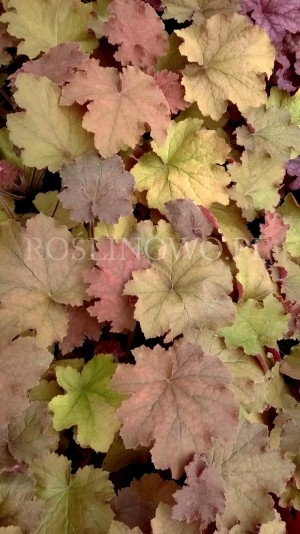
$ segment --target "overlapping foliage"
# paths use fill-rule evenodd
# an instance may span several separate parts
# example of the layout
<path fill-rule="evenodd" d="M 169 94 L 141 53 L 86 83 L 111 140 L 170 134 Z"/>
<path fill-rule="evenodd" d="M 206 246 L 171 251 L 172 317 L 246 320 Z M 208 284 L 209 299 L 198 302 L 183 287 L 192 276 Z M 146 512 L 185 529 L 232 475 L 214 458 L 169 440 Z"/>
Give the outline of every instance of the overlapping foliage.
<path fill-rule="evenodd" d="M 300 511 L 300 194 L 300 9 L 298 0 L 34 0 L 1 0 L 0 5 L 0 407 L 0 534 L 279 534 L 298 532 Z"/>

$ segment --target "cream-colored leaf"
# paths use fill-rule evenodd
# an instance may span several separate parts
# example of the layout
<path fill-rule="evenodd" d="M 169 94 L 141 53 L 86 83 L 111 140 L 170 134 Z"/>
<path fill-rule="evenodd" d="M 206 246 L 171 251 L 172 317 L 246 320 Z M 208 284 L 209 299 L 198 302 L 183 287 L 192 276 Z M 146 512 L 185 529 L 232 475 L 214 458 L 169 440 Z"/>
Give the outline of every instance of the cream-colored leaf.
<path fill-rule="evenodd" d="M 270 157 L 265 153 L 260 153 L 256 152 L 252 153 L 245 151 L 241 159 L 241 163 L 235 163 L 229 167 L 229 171 L 232 180 L 234 184 L 230 191 L 230 196 L 243 211 L 244 215 L 248 220 L 252 220 L 257 216 L 256 212 L 263 209 L 273 211 L 280 201 L 280 196 L 278 190 L 285 174 L 285 169 L 283 163 Z"/>
<path fill-rule="evenodd" d="M 8 30 L 10 34 L 21 40 L 18 46 L 18 53 L 26 55 L 31 58 L 36 57 L 40 52 L 44 52 L 61 43 L 73 41 L 79 41 L 85 51 L 90 52 L 98 45 L 97 39 L 88 31 L 88 27 L 91 16 L 91 5 L 85 5 L 78 0 L 34 0 L 30 0 L 30 5 L 22 0 L 10 0 L 9 5 L 9 10 L 1 16 L 1 20 L 8 24 Z"/>
<path fill-rule="evenodd" d="M 137 296 L 138 300 L 135 306 L 135 318 L 140 321 L 143 332 L 146 338 L 160 336 L 170 330 L 166 339 L 171 340 L 176 336 L 184 332 L 187 327 L 195 323 L 213 329 L 232 322 L 235 314 L 235 307 L 231 299 L 228 295 L 232 289 L 232 280 L 229 268 L 218 258 L 220 253 L 219 247 L 211 243 L 194 240 L 179 246 L 172 242 L 160 249 L 160 257 L 150 269 L 142 270 L 133 272 L 133 278 L 125 286 L 124 294 Z"/>
<path fill-rule="evenodd" d="M 290 159 L 293 149 L 300 153 L 300 129 L 292 123 L 291 117 L 288 110 L 274 107 L 266 109 L 264 105 L 258 108 L 252 107 L 247 110 L 245 114 L 247 123 L 251 125 L 251 129 L 245 126 L 239 127 L 236 131 L 238 144 L 243 146 L 250 151 L 259 151 L 266 152 L 275 160 L 283 163 Z"/>
<path fill-rule="evenodd" d="M 202 22 L 214 15 L 219 14 L 217 13 L 231 14 L 239 10 L 238 0 L 163 0 L 162 4 L 165 8 L 163 16 L 165 19 L 173 18 L 180 22 L 184 22 L 192 18 L 198 22 Z"/>
<path fill-rule="evenodd" d="M 264 262 L 259 255 L 256 247 L 250 248 L 244 248 L 240 249 L 238 254 L 234 258 L 237 267 L 239 272 L 236 278 L 241 285 L 241 295 L 243 300 L 254 299 L 261 301 L 270 294 L 277 293 L 277 288 L 275 283 L 271 279 Z"/>
<path fill-rule="evenodd" d="M 94 150 L 93 137 L 82 128 L 83 113 L 78 106 L 64 107 L 59 105 L 60 92 L 57 86 L 46 77 L 38 77 L 32 74 L 20 73 L 17 78 L 16 83 L 17 90 L 14 96 L 19 107 L 26 110 L 7 115 L 7 124 L 11 141 L 22 150 L 22 164 L 40 169 L 48 167 L 50 171 L 55 172 L 61 168 L 63 164 L 69 163 L 74 159 L 81 156 L 87 152 Z"/>
<path fill-rule="evenodd" d="M 177 30 L 176 34 L 183 39 L 183 43 L 180 47 L 180 52 L 187 57 L 190 63 L 183 72 L 183 78 L 182 82 L 186 90 L 185 100 L 192 103 L 197 102 L 200 110 L 205 116 L 210 115 L 214 120 L 218 120 L 226 110 L 228 100 L 236 104 L 241 111 L 245 111 L 250 105 L 259 106 L 268 100 L 265 90 L 264 75 L 270 76 L 273 68 L 275 53 L 268 36 L 259 26 L 253 26 L 246 17 L 239 15 L 225 15 L 220 13 L 208 19 L 205 26 L 194 23 L 190 26 L 182 30 Z"/>

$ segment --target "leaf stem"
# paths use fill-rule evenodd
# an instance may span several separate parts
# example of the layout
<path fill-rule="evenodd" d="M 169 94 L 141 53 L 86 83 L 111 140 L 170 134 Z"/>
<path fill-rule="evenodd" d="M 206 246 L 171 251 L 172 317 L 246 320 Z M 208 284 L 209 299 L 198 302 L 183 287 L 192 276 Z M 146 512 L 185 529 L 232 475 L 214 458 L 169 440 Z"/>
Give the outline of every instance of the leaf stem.
<path fill-rule="evenodd" d="M 0 89 L 0 93 L 7 102 L 8 102 L 14 111 L 15 109 L 16 111 L 17 107 L 14 103 L 13 101 L 6 93 L 1 87 Z"/>
<path fill-rule="evenodd" d="M 59 204 L 59 199 L 57 198 L 52 214 L 49 216 L 53 218 L 55 215 L 57 211 Z"/>
<path fill-rule="evenodd" d="M 13 198 L 17 200 L 21 200 L 26 199 L 26 196 L 24 195 L 18 195 L 5 190 L 0 187 L 0 195 L 8 196 L 9 197 Z"/>

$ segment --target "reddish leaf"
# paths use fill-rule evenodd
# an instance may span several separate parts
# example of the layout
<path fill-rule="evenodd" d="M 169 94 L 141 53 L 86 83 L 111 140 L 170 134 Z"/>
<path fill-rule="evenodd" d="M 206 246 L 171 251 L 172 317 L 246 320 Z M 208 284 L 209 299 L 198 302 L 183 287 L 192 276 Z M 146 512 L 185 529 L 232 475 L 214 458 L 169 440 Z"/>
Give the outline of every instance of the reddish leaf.
<path fill-rule="evenodd" d="M 149 73 L 153 76 L 157 84 L 163 92 L 168 103 L 170 107 L 171 112 L 175 114 L 189 106 L 184 100 L 184 89 L 180 82 L 180 76 L 176 73 L 167 70 L 157 71 L 149 69 Z"/>
<path fill-rule="evenodd" d="M 167 50 L 167 33 L 165 32 L 163 23 L 152 7 L 141 0 L 112 0 L 110 7 L 112 15 L 108 22 L 104 24 L 103 32 L 108 38 L 109 42 L 115 45 L 120 45 L 114 56 L 116 60 L 121 62 L 122 65 L 126 65 L 131 64 L 138 67 L 145 67 L 155 65 L 157 60 L 160 56 L 164 55 Z"/>
<path fill-rule="evenodd" d="M 298 338 L 299 338 L 300 330 L 300 303 L 298 302 L 294 303 L 288 300 L 282 302 L 285 313 L 289 313 L 291 317 L 289 323 L 289 328 L 287 333 L 285 337 L 287 338 L 294 337 L 294 336 Z"/>
<path fill-rule="evenodd" d="M 115 519 L 122 522 L 130 528 L 139 527 L 144 533 L 151 534 L 150 520 L 154 517 L 154 509 L 151 503 L 147 502 L 143 502 L 137 493 L 133 491 L 129 487 L 119 491 L 117 495 L 111 499 L 111 507 L 115 515 Z"/>
<path fill-rule="evenodd" d="M 124 285 L 131 277 L 133 271 L 149 267 L 149 261 L 141 254 L 136 252 L 125 240 L 118 243 L 111 239 L 107 238 L 101 238 L 97 244 L 97 251 L 94 256 L 96 260 L 96 267 L 84 274 L 84 281 L 91 285 L 87 291 L 91 296 L 100 300 L 88 308 L 89 312 L 92 316 L 97 318 L 99 322 L 112 321 L 112 332 L 122 332 L 125 328 L 132 330 L 135 325 L 135 321 L 133 317 L 133 309 L 129 296 L 123 296 Z"/>
<path fill-rule="evenodd" d="M 4 160 L 0 160 L 0 187 L 3 189 L 8 190 L 12 189 L 15 184 L 16 180 L 23 174 L 23 170 L 22 169 L 17 167 L 9 162 Z"/>
<path fill-rule="evenodd" d="M 83 104 L 90 102 L 87 106 L 88 110 L 84 116 L 82 125 L 87 130 L 95 134 L 95 146 L 103 157 L 108 157 L 129 146 L 133 149 L 146 129 L 145 122 L 150 126 L 153 138 L 160 144 L 164 141 L 170 121 L 169 116 L 169 106 L 162 91 L 158 87 L 153 78 L 135 67 L 126 67 L 121 74 L 114 68 L 101 68 L 95 59 L 90 59 L 81 70 L 75 74 L 68 85 L 63 88 L 61 101 L 61 105 L 70 105 L 76 102 Z"/>
<path fill-rule="evenodd" d="M 251 17 L 268 33 L 274 42 L 280 42 L 287 32 L 295 33 L 299 31 L 300 23 L 300 5 L 298 0 L 290 0 L 286 1 L 278 0 L 244 0 L 244 8 L 246 11 L 251 13 Z"/>
<path fill-rule="evenodd" d="M 299 86 L 299 80 L 295 74 L 293 68 L 293 61 L 292 56 L 288 55 L 283 52 L 276 55 L 276 61 L 280 66 L 276 71 L 276 77 L 277 83 L 279 88 L 285 90 L 289 92 L 294 92 Z"/>
<path fill-rule="evenodd" d="M 186 199 L 177 199 L 179 200 L 170 201 L 165 204 L 165 212 L 166 216 L 173 227 L 180 235 L 184 241 L 190 241 L 199 238 L 206 239 L 211 233 L 213 229 L 213 226 L 206 216 L 208 210 L 202 211 L 201 207 L 196 206 L 193 201 Z"/>
<path fill-rule="evenodd" d="M 127 448 L 136 448 L 139 444 L 147 446 L 155 442 L 152 452 L 152 458 L 155 466 L 159 469 L 171 468 L 173 478 L 178 478 L 182 475 L 184 466 L 193 453 L 210 449 L 212 445 L 212 438 L 219 436 L 225 441 L 233 439 L 238 424 L 238 411 L 234 396 L 228 388 L 230 381 L 230 376 L 225 366 L 217 357 L 204 355 L 200 347 L 194 344 L 176 342 L 168 351 L 157 345 L 153 350 L 144 346 L 133 351 L 136 361 L 136 366 L 120 364 L 112 381 L 112 386 L 121 391 L 132 395 L 130 399 L 124 401 L 117 413 L 122 424 L 121 435 Z"/>
<path fill-rule="evenodd" d="M 65 189 L 59 194 L 59 198 L 65 208 L 70 209 L 73 220 L 84 222 L 90 222 L 94 216 L 107 223 L 116 223 L 121 216 L 128 215 L 132 210 L 131 196 L 133 192 L 135 182 L 133 177 L 129 172 L 125 171 L 125 167 L 122 159 L 117 155 L 105 160 L 93 153 L 89 153 L 78 159 L 73 163 L 63 168 L 60 174 L 62 178 L 62 185 Z"/>
<path fill-rule="evenodd" d="M 270 258 L 272 250 L 274 246 L 281 246 L 284 242 L 289 225 L 285 224 L 281 216 L 277 213 L 267 212 L 265 216 L 265 223 L 260 225 L 261 234 L 257 244 L 257 248 L 259 253 L 262 258 Z"/>
<path fill-rule="evenodd" d="M 300 156 L 298 156 L 298 157 L 294 159 L 287 162 L 286 166 L 286 170 L 289 175 L 293 177 L 297 177 L 290 183 L 289 182 L 288 188 L 291 190 L 296 190 L 300 189 Z"/>
<path fill-rule="evenodd" d="M 173 508 L 173 518 L 182 521 L 186 521 L 189 523 L 199 520 L 202 528 L 205 529 L 210 523 L 214 522 L 218 513 L 223 513 L 225 506 L 225 499 L 224 482 L 222 476 L 220 466 L 211 466 L 207 467 L 207 463 L 200 455 L 196 455 L 194 459 L 185 469 L 187 477 L 183 488 L 175 492 L 174 497 L 177 503 Z"/>
<path fill-rule="evenodd" d="M 74 71 L 82 66 L 85 61 L 89 58 L 89 55 L 83 52 L 80 47 L 79 43 L 69 42 L 57 45 L 37 59 L 25 62 L 20 69 L 15 72 L 10 78 L 13 84 L 19 72 L 31 73 L 40 76 L 45 76 L 57 84 L 62 86 L 65 82 L 69 81 Z"/>
<path fill-rule="evenodd" d="M 66 310 L 69 318 L 67 334 L 60 343 L 59 346 L 62 353 L 64 355 L 72 351 L 76 347 L 81 347 L 83 344 L 86 338 L 96 340 L 99 338 L 101 330 L 98 322 L 95 318 L 91 317 L 87 310 L 86 306 L 67 306 Z"/>
<path fill-rule="evenodd" d="M 43 372 L 46 371 L 53 357 L 51 353 L 46 349 L 37 347 L 35 339 L 31 337 L 21 337 L 11 342 L 11 339 L 19 333 L 19 328 L 16 314 L 5 310 L 1 310 L 0 315 L 1 332 L 0 345 L 0 358 L 1 362 L 0 373 L 0 428 L 7 425 L 11 417 L 19 415 L 29 404 L 29 400 L 27 395 L 27 391 L 37 384 Z"/>

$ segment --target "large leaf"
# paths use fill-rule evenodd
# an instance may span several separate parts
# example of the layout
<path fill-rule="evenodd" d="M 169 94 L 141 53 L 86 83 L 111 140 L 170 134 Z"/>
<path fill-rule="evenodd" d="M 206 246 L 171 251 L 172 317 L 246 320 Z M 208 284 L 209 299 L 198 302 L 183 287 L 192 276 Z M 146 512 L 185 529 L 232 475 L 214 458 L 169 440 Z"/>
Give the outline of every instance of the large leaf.
<path fill-rule="evenodd" d="M 15 311 L 19 317 L 21 330 L 35 329 L 37 333 L 37 341 L 40 346 L 47 346 L 56 340 L 60 340 L 66 335 L 68 318 L 65 309 L 65 304 L 80 305 L 86 296 L 85 285 L 82 279 L 82 271 L 87 269 L 91 265 L 88 243 L 73 243 L 73 237 L 65 226 L 58 226 L 52 218 L 39 214 L 28 221 L 26 230 L 17 223 L 12 221 L 7 221 L 0 226 L 0 262 L 1 270 L 0 293 L 1 299 L 6 308 Z"/>
<path fill-rule="evenodd" d="M 136 187 L 138 191 L 148 190 L 147 199 L 149 206 L 164 210 L 164 203 L 177 199 L 191 199 L 197 204 L 201 204 L 208 207 L 215 201 L 228 205 L 228 191 L 226 187 L 230 181 L 230 177 L 219 164 L 223 164 L 229 151 L 228 145 L 217 136 L 216 132 L 201 129 L 202 121 L 198 119 L 187 119 L 178 123 L 172 122 L 165 142 L 159 146 L 152 141 L 153 152 L 143 155 L 132 171 L 136 179 Z"/>
<path fill-rule="evenodd" d="M 145 338 L 160 336 L 170 330 L 166 339 L 170 340 L 184 332 L 189 325 L 198 324 L 204 327 L 215 329 L 222 325 L 229 324 L 233 321 L 235 310 L 234 304 L 228 296 L 232 289 L 232 278 L 229 268 L 218 258 L 220 254 L 219 248 L 211 243 L 194 240 L 179 246 L 174 243 L 166 244 L 160 249 L 161 257 L 151 268 L 143 271 L 136 271 L 132 272 L 133 280 L 128 282 L 125 286 L 124 294 L 137 296 L 138 300 L 135 306 L 135 318 L 140 322 Z"/>
<path fill-rule="evenodd" d="M 71 463 L 66 457 L 57 455 L 52 452 L 42 458 L 34 462 L 31 469 L 36 482 L 38 497 L 45 502 L 46 510 L 37 529 L 35 534 L 82 534 L 85 530 L 92 534 L 107 534 L 113 515 L 112 511 L 107 503 L 113 495 L 113 485 L 108 479 L 108 472 L 88 466 L 78 470 L 75 474 L 71 474 Z"/>
<path fill-rule="evenodd" d="M 17 146 L 23 150 L 21 155 L 23 164 L 41 169 L 47 166 L 51 172 L 55 172 L 61 168 L 63 164 L 69 163 L 74 159 L 94 149 L 92 136 L 87 133 L 81 126 L 83 113 L 77 106 L 63 107 L 59 105 L 60 92 L 57 86 L 46 77 L 38 77 L 32 74 L 20 73 L 17 78 L 16 83 L 17 90 L 14 96 L 19 107 L 26 110 L 8 115 L 7 124 L 11 141 Z"/>
<path fill-rule="evenodd" d="M 84 5 L 78 0 L 40 0 L 31 0 L 30 9 L 28 9 L 28 5 L 21 0 L 10 0 L 9 7 L 12 9 L 0 17 L 3 22 L 8 22 L 9 33 L 21 40 L 18 46 L 18 52 L 32 58 L 36 57 L 40 52 L 44 52 L 61 43 L 72 41 L 79 41 L 86 51 L 92 51 L 97 45 L 97 41 L 93 35 L 88 32 L 88 28 L 91 9 L 89 5 Z"/>
<path fill-rule="evenodd" d="M 183 472 L 183 468 L 192 453 L 210 449 L 212 443 L 210 438 L 219 436 L 225 441 L 232 439 L 237 425 L 237 406 L 232 393 L 228 388 L 230 381 L 230 375 L 220 360 L 212 356 L 205 356 L 198 345 L 177 342 L 166 351 L 158 345 L 152 350 L 144 346 L 133 351 L 137 365 L 120 365 L 112 381 L 113 388 L 133 396 L 122 404 L 117 413 L 122 423 L 121 434 L 126 447 L 135 448 L 138 444 L 149 445 L 155 441 L 152 451 L 152 459 L 157 469 L 165 469 L 170 467 L 174 478 L 179 478 Z"/>
<path fill-rule="evenodd" d="M 254 107 L 263 104 L 268 98 L 264 91 L 265 83 L 262 74 L 271 75 L 275 56 L 274 50 L 265 32 L 256 26 L 252 26 L 245 17 L 236 14 L 231 16 L 218 14 L 209 19 L 205 26 L 194 24 L 182 30 L 175 31 L 184 41 L 180 48 L 180 52 L 187 57 L 192 64 L 186 67 L 183 74 L 183 84 L 186 90 L 185 100 L 192 103 L 196 102 L 204 116 L 210 115 L 214 120 L 218 120 L 227 109 L 227 99 L 236 104 L 241 111 L 245 111 L 251 103 Z"/>
<path fill-rule="evenodd" d="M 284 460 L 279 452 L 270 448 L 267 426 L 258 423 L 252 424 L 242 420 L 239 430 L 238 435 L 234 443 L 225 444 L 219 441 L 216 442 L 211 452 L 207 454 L 207 462 L 209 466 L 220 467 L 225 486 L 226 505 L 225 510 L 217 523 L 227 528 L 239 522 L 246 532 L 254 532 L 257 524 L 269 521 L 275 518 L 274 502 L 269 492 L 279 496 L 294 471 L 294 466 L 290 460 Z"/>
<path fill-rule="evenodd" d="M 145 123 L 149 124 L 153 138 L 160 143 L 165 139 L 170 120 L 169 115 L 169 106 L 162 91 L 158 87 L 153 78 L 135 67 L 126 67 L 121 74 L 114 68 L 106 68 L 100 67 L 97 59 L 90 59 L 82 70 L 78 71 L 64 88 L 62 93 L 61 104 L 69 105 L 75 102 L 82 104 L 88 103 L 88 109 L 83 119 L 83 127 L 95 134 L 95 144 L 100 153 L 104 157 L 112 156 L 121 149 L 129 147 L 134 147 L 145 130 Z M 139 106 L 135 106 L 138 100 Z"/>

